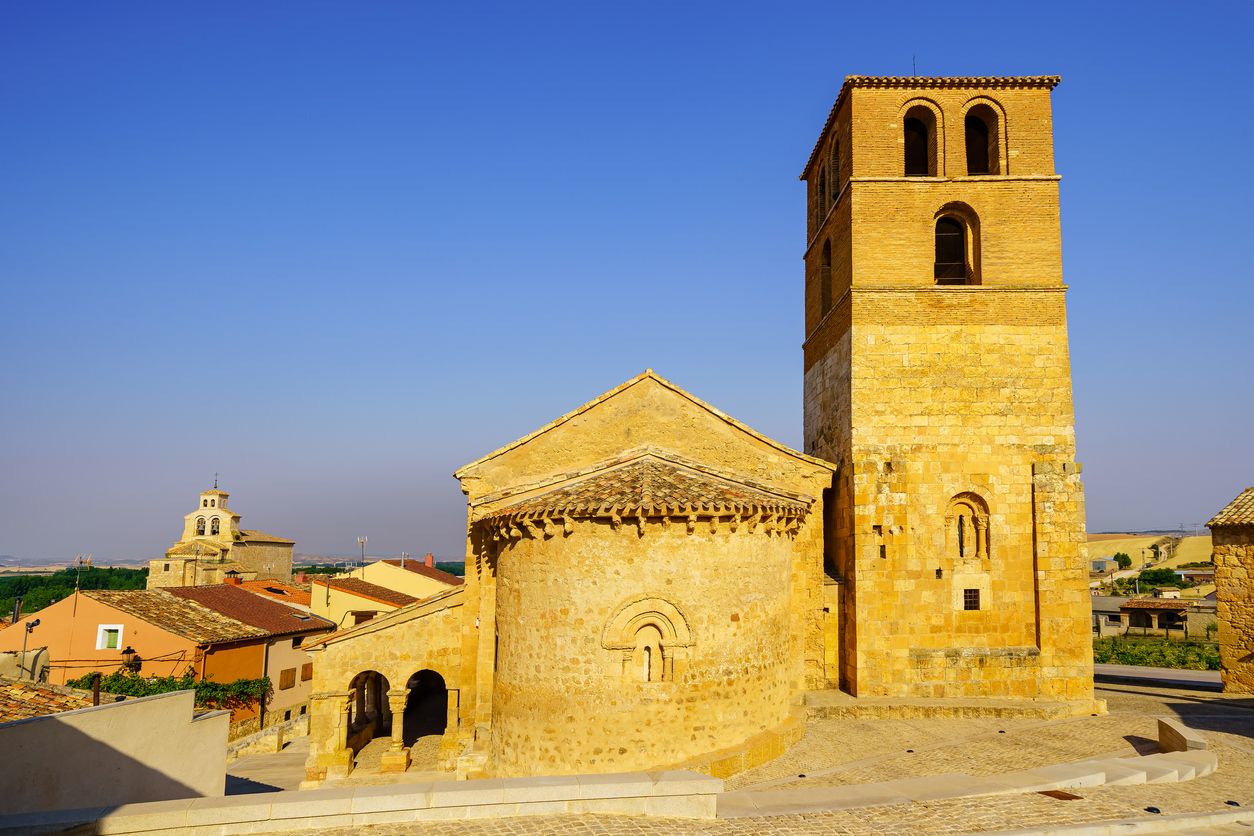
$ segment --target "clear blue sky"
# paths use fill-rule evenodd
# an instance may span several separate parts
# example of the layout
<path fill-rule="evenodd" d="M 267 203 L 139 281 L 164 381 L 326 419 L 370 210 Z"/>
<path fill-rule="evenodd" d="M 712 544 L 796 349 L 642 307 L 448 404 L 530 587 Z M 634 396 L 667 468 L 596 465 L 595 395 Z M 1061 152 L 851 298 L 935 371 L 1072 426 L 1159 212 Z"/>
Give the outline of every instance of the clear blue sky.
<path fill-rule="evenodd" d="M 60 560 L 88 550 L 104 560 L 154 556 L 175 539 L 183 516 L 218 470 L 245 525 L 298 539 L 298 551 L 351 553 L 364 533 L 374 553 L 462 554 L 466 507 L 451 471 L 649 367 L 760 430 L 794 446 L 801 445 L 801 315 L 804 196 L 797 175 L 845 74 L 925 74 L 1062 74 L 1054 100 L 1079 441 L 1092 531 L 1200 523 L 1254 479 L 1254 290 L 1250 218 L 1254 2 L 1242 2 L 1000 4 L 995 11 L 933 4 L 259 3 L 6 3 L 0 6 L 0 394 L 0 553 Z"/>

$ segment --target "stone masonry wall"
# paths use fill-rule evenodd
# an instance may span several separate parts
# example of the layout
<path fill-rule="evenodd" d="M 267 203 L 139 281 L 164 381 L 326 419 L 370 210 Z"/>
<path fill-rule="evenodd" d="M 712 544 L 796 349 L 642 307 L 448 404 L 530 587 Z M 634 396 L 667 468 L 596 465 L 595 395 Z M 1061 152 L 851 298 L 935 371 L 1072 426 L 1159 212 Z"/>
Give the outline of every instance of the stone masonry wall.
<path fill-rule="evenodd" d="M 725 519 L 715 533 L 704 520 L 690 534 L 683 523 L 650 522 L 642 537 L 636 526 L 624 524 L 616 530 L 607 522 L 579 521 L 570 535 L 513 541 L 498 555 L 496 596 L 498 651 L 494 688 L 490 771 L 501 776 L 624 771 L 659 768 L 736 744 L 785 721 L 799 676 L 800 658 L 789 646 L 790 576 L 794 558 L 792 538 L 742 523 L 734 533 Z M 625 604 L 651 598 L 666 601 L 681 614 L 691 638 L 688 646 L 661 647 L 672 658 L 669 681 L 644 681 L 641 655 L 605 646 L 606 627 Z"/>
<path fill-rule="evenodd" d="M 1215 526 L 1212 531 L 1216 568 L 1217 608 L 1220 650 L 1224 692 L 1240 694 L 1254 694 L 1254 594 L 1254 527 L 1247 526 L 1239 527 Z"/>

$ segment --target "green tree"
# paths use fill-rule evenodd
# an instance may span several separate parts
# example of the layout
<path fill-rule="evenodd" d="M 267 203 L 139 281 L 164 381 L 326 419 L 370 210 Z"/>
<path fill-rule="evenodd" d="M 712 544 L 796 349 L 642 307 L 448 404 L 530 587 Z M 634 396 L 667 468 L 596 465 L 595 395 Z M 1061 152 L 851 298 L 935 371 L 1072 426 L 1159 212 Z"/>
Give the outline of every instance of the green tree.
<path fill-rule="evenodd" d="M 1181 588 L 1187 586 L 1186 582 L 1171 569 L 1159 568 L 1141 570 L 1139 577 L 1142 586 L 1151 588 L 1165 586 L 1170 586 Z"/>
<path fill-rule="evenodd" d="M 1120 569 L 1129 569 L 1132 564 L 1132 559 L 1128 554 L 1121 552 L 1114 555 L 1113 559 Z"/>

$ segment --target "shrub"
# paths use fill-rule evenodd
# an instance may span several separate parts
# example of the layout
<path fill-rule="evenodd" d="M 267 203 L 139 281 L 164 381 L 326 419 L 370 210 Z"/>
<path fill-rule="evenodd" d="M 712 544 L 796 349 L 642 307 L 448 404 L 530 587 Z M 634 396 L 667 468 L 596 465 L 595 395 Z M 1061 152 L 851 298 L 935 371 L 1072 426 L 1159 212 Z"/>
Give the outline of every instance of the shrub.
<path fill-rule="evenodd" d="M 195 691 L 195 703 L 197 707 L 216 709 L 230 709 L 246 707 L 267 699 L 272 694 L 271 683 L 268 677 L 256 679 L 241 679 L 226 683 L 195 679 L 193 669 L 189 667 L 182 676 L 146 677 L 139 674 L 120 670 L 113 673 L 101 675 L 100 689 L 107 693 L 124 696 L 139 697 L 190 689 Z M 70 687 L 91 690 L 94 673 L 66 682 Z"/>
<path fill-rule="evenodd" d="M 1114 664 L 1197 670 L 1220 670 L 1219 650 L 1215 645 L 1203 642 L 1152 638 L 1126 638 L 1116 637 L 1094 639 L 1094 662 L 1101 664 Z"/>

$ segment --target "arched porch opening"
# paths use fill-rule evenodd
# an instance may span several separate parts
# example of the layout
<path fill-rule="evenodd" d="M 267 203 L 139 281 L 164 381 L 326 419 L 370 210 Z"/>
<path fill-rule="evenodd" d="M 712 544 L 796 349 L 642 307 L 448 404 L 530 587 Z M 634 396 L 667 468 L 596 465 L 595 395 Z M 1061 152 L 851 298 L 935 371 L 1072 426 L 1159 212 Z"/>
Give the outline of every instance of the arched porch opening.
<path fill-rule="evenodd" d="M 392 716 L 388 701 L 389 684 L 387 678 L 376 671 L 363 671 L 355 676 L 349 684 L 350 699 L 346 746 L 355 754 L 374 738 L 388 736 L 391 731 Z"/>
<path fill-rule="evenodd" d="M 447 686 L 443 676 L 434 670 L 424 669 L 413 674 L 406 683 L 408 693 L 403 714 L 402 739 L 404 747 L 412 746 L 419 738 L 434 735 L 443 735 L 447 727 L 449 698 Z"/>

